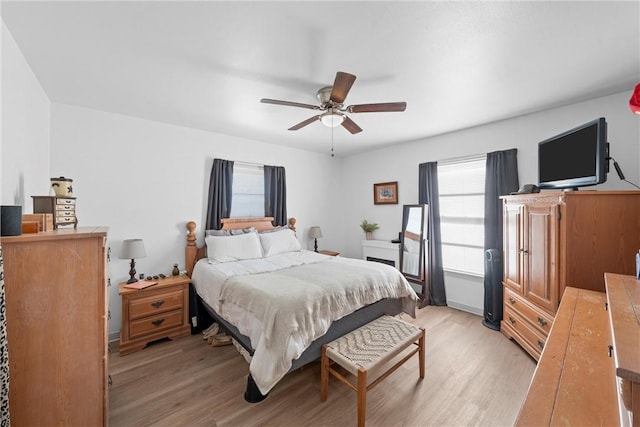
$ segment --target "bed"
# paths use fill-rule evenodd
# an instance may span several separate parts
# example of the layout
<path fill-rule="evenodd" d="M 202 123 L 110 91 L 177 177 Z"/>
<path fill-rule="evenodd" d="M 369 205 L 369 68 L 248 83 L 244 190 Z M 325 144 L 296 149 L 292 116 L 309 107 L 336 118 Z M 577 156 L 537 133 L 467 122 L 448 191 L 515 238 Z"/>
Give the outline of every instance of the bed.
<path fill-rule="evenodd" d="M 257 218 L 228 218 L 222 220 L 222 230 L 205 230 L 205 246 L 196 246 L 196 223 L 187 223 L 186 268 L 197 297 L 197 306 L 226 328 L 251 357 L 245 399 L 250 402 L 260 402 L 286 373 L 319 359 L 321 346 L 385 314 L 394 315 L 404 312 L 414 317 L 418 298 L 409 284 L 399 271 L 388 265 L 341 257 L 333 257 L 302 249 L 295 235 L 295 219 L 290 219 L 288 227 L 274 227 L 269 217 Z"/>

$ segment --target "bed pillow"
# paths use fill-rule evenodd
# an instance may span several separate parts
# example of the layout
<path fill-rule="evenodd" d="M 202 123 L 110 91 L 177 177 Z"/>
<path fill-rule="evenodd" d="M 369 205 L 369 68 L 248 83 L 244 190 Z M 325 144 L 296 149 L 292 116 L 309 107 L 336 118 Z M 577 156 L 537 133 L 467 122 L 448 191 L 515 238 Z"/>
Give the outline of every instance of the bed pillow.
<path fill-rule="evenodd" d="M 294 233 L 291 229 L 284 228 L 273 232 L 261 233 L 259 235 L 260 242 L 263 250 L 264 256 L 271 256 L 287 252 L 297 251 L 301 251 L 301 246 Z"/>
<path fill-rule="evenodd" d="M 261 258 L 263 254 L 258 234 L 253 232 L 236 235 L 210 236 L 205 237 L 205 241 L 207 248 L 207 256 L 210 263 L 228 262 L 249 259 Z"/>

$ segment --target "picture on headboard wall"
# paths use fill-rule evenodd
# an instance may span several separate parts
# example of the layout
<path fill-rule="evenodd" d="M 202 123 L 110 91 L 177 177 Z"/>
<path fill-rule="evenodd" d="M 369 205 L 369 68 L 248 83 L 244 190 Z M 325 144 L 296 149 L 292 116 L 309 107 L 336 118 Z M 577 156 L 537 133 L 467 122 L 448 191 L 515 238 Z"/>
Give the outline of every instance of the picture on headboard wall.
<path fill-rule="evenodd" d="M 387 182 L 385 183 L 380 183 L 374 184 L 374 204 L 398 204 L 398 182 Z"/>

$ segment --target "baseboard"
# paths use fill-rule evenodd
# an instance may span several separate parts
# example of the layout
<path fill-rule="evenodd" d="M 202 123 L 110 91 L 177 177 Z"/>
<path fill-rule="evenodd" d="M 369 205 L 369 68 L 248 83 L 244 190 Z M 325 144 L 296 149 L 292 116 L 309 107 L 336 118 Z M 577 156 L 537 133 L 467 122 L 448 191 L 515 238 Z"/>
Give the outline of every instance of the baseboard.
<path fill-rule="evenodd" d="M 483 310 L 476 307 L 470 306 L 453 301 L 447 300 L 447 305 L 452 308 L 453 308 L 473 314 L 480 316 L 483 316 Z"/>
<path fill-rule="evenodd" d="M 120 337 L 120 331 L 116 331 L 109 334 L 108 339 L 109 342 L 118 341 Z"/>

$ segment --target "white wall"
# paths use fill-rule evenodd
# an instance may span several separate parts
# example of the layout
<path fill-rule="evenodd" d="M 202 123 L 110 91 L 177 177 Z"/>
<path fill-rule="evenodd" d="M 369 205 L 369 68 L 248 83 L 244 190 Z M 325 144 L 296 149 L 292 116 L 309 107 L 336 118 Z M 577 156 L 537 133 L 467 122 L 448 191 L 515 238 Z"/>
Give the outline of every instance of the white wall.
<path fill-rule="evenodd" d="M 538 142 L 599 117 L 606 117 L 608 124 L 608 139 L 611 145 L 611 154 L 619 163 L 628 180 L 640 185 L 640 119 L 629 110 L 628 101 L 633 88 L 628 91 L 584 102 L 421 140 L 351 156 L 344 159 L 343 175 L 345 256 L 361 258 L 361 247 L 362 233 L 358 225 L 362 219 L 378 223 L 381 228 L 373 234 L 375 239 L 386 240 L 396 238 L 401 227 L 403 204 L 417 203 L 418 193 L 418 165 L 424 162 L 441 160 L 513 148 L 518 148 L 519 177 L 521 185 L 525 183 L 537 183 L 537 146 Z M 477 313 L 482 313 L 483 299 L 483 279 L 446 273 L 445 278 L 448 304 Z M 372 186 L 375 182 L 398 181 L 399 205 L 373 205 Z M 618 179 L 612 166 L 607 182 L 591 189 L 632 190 L 636 188 Z"/>
<path fill-rule="evenodd" d="M 74 194 L 77 198 L 77 211 L 79 226 L 104 225 L 109 227 L 108 244 L 111 249 L 110 277 L 112 285 L 109 291 L 111 318 L 109 330 L 112 337 L 121 328 L 121 300 L 117 292 L 117 283 L 128 279 L 129 261 L 117 258 L 123 240 L 129 238 L 144 238 L 147 257 L 136 261 L 136 272 L 148 274 L 169 273 L 174 262 L 184 269 L 185 224 L 195 219 L 201 232 L 206 209 L 210 170 L 214 157 L 232 160 L 285 166 L 287 178 L 287 208 L 289 216 L 298 217 L 297 234 L 304 248 L 312 248 L 312 242 L 308 242 L 307 232 L 311 225 L 322 225 L 323 231 L 322 246 L 341 248 L 341 234 L 330 225 L 335 219 L 335 190 L 340 179 L 340 161 L 329 156 L 222 135 L 68 105 L 53 103 L 51 135 L 51 176 L 63 175 L 74 180 Z M 200 233 L 199 245 L 204 239 Z"/>
<path fill-rule="evenodd" d="M 49 145 L 50 101 L 2 20 L 1 55 L 2 61 L 1 94 L 2 110 L 0 156 L 1 185 L 0 190 L 0 202 L 4 205 L 23 205 L 23 213 L 31 213 L 33 205 L 30 195 L 48 195 L 50 182 L 49 163 Z"/>

